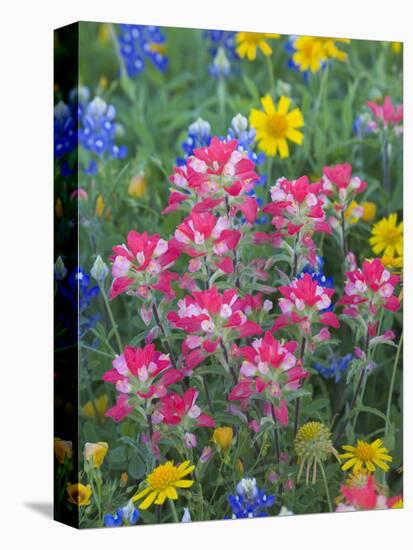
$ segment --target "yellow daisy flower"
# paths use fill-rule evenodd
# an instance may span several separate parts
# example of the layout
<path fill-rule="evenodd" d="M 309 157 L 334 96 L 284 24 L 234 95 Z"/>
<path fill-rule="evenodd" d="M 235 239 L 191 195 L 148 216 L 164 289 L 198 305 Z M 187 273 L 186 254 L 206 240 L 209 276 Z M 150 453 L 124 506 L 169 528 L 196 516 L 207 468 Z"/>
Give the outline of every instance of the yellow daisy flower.
<path fill-rule="evenodd" d="M 341 50 L 337 47 L 336 42 L 344 44 L 349 44 L 351 39 L 342 38 L 324 37 L 319 39 L 322 45 L 324 51 L 327 57 L 330 58 L 336 59 L 340 61 L 347 61 L 347 53 Z"/>
<path fill-rule="evenodd" d="M 257 47 L 267 57 L 272 54 L 272 49 L 266 40 L 280 38 L 279 34 L 249 32 L 248 32 L 239 32 L 236 36 L 236 41 L 238 46 L 236 50 L 239 56 L 242 58 L 248 57 L 251 61 L 256 59 L 257 51 Z"/>
<path fill-rule="evenodd" d="M 345 471 L 353 467 L 353 473 L 356 474 L 360 472 L 364 467 L 370 472 L 375 472 L 376 466 L 386 472 L 389 470 L 389 465 L 385 462 L 392 462 L 392 457 L 388 454 L 388 449 L 382 446 L 382 439 L 376 439 L 372 444 L 368 443 L 359 439 L 356 446 L 344 445 L 343 448 L 347 452 L 340 455 L 340 458 L 348 460 L 342 465 L 342 470 Z"/>
<path fill-rule="evenodd" d="M 393 271 L 401 271 L 403 267 L 403 256 L 396 257 L 392 257 L 387 255 L 383 255 L 381 259 L 382 262 L 385 267 Z"/>
<path fill-rule="evenodd" d="M 138 507 L 143 510 L 146 509 L 154 502 L 158 505 L 163 504 L 167 498 L 175 501 L 178 497 L 177 488 L 188 488 L 195 484 L 193 480 L 182 479 L 193 471 L 195 466 L 190 464 L 188 460 L 176 467 L 171 460 L 166 463 L 156 467 L 146 479 L 147 487 L 135 495 L 131 500 L 134 502 L 144 497 L 146 497 Z"/>
<path fill-rule="evenodd" d="M 322 44 L 321 40 L 311 36 L 302 36 L 295 41 L 294 46 L 296 51 L 293 55 L 293 61 L 298 67 L 301 72 L 305 72 L 309 70 L 313 73 L 315 73 L 321 68 L 322 64 L 328 58 Z"/>
<path fill-rule="evenodd" d="M 67 485 L 68 501 L 73 504 L 80 506 L 86 506 L 90 504 L 90 499 L 92 495 L 92 490 L 90 485 L 86 485 L 86 486 L 81 483 L 77 483 L 73 484 L 69 483 Z"/>
<path fill-rule="evenodd" d="M 372 247 L 373 252 L 377 255 L 382 255 L 393 257 L 397 255 L 399 256 L 403 255 L 403 222 L 398 223 L 397 218 L 397 213 L 391 213 L 387 218 L 383 218 L 374 225 L 372 229 L 372 235 L 369 241 Z"/>
<path fill-rule="evenodd" d="M 302 114 L 298 107 L 288 112 L 291 103 L 291 99 L 281 95 L 276 109 L 273 101 L 270 95 L 266 95 L 261 101 L 264 111 L 256 109 L 251 110 L 249 119 L 251 124 L 256 130 L 256 138 L 258 142 L 258 147 L 262 150 L 269 156 L 276 156 L 278 150 L 281 158 L 285 158 L 289 156 L 289 149 L 287 139 L 299 145 L 303 142 L 304 134 L 296 129 L 304 126 L 304 122 Z"/>

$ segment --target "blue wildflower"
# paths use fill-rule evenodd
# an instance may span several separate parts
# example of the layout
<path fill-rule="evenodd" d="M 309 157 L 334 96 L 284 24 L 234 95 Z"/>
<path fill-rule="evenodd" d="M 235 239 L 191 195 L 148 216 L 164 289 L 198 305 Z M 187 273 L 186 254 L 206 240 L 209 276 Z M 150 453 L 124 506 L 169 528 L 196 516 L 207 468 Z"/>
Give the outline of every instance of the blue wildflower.
<path fill-rule="evenodd" d="M 350 364 L 353 359 L 353 355 L 350 353 L 342 357 L 334 356 L 330 359 L 330 363 L 327 367 L 318 363 L 313 365 L 314 369 L 326 379 L 333 379 L 337 383 L 341 380 L 342 376 L 347 371 Z"/>
<path fill-rule="evenodd" d="M 238 484 L 236 488 L 236 495 L 228 495 L 228 500 L 232 510 L 232 519 L 241 518 L 264 517 L 269 515 L 266 509 L 274 505 L 275 501 L 275 496 L 267 496 L 264 490 L 260 489 L 257 487 L 255 478 L 243 478 Z"/>
<path fill-rule="evenodd" d="M 211 127 L 208 121 L 203 120 L 202 118 L 198 118 L 196 121 L 191 124 L 188 128 L 188 134 L 186 140 L 182 144 L 182 148 L 185 153 L 185 158 L 177 158 L 177 164 L 181 165 L 185 164 L 186 160 L 189 156 L 193 155 L 194 149 L 201 147 L 209 146 L 211 139 Z"/>
<path fill-rule="evenodd" d="M 99 157 L 108 156 L 112 158 L 125 158 L 128 149 L 124 146 L 119 146 L 115 144 L 115 138 L 117 129 L 116 120 L 116 110 L 114 106 L 106 103 L 101 97 L 96 97 L 81 110 L 79 122 L 79 140 L 81 144 L 85 149 L 98 155 Z"/>
<path fill-rule="evenodd" d="M 208 30 L 202 34 L 209 44 L 208 50 L 213 61 L 209 64 L 209 72 L 214 78 L 227 77 L 231 74 L 232 70 L 231 62 L 238 61 L 240 59 L 236 51 L 236 32 L 230 31 Z"/>
<path fill-rule="evenodd" d="M 108 514 L 104 515 L 103 520 L 105 526 L 110 527 L 115 527 L 123 525 L 135 525 L 139 518 L 139 511 L 134 507 L 132 502 L 130 500 L 127 505 L 123 507 L 117 509 L 114 514 Z"/>
<path fill-rule="evenodd" d="M 168 58 L 165 54 L 165 45 L 166 39 L 160 28 L 155 26 L 121 24 L 118 27 L 121 32 L 117 35 L 120 51 L 128 76 L 132 78 L 137 76 L 145 70 L 145 62 L 148 58 L 154 66 L 161 72 L 165 72 L 168 66 Z"/>
<path fill-rule="evenodd" d="M 54 108 L 54 153 L 57 159 L 69 153 L 75 149 L 77 145 L 77 139 L 76 120 L 70 107 L 62 101 L 59 101 Z"/>

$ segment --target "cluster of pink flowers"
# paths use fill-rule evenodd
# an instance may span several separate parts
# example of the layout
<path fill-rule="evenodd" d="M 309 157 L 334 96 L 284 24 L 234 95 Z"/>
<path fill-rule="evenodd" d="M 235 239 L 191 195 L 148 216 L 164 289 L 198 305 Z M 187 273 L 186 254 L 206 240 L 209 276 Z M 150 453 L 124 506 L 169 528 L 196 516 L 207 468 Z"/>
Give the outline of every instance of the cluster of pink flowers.
<path fill-rule="evenodd" d="M 291 181 L 281 177 L 271 189 L 271 202 L 263 208 L 263 212 L 272 215 L 272 224 L 278 231 L 274 234 L 256 233 L 255 238 L 257 242 L 272 241 L 277 247 L 280 243 L 280 238 L 297 235 L 297 245 L 307 251 L 307 261 L 315 264 L 315 245 L 312 238 L 314 233 L 331 233 L 331 226 L 326 222 L 325 200 L 320 183 L 310 183 L 307 176 L 303 176 L 295 180 Z"/>
<path fill-rule="evenodd" d="M 386 96 L 382 105 L 372 101 L 367 102 L 367 106 L 375 117 L 377 125 L 380 127 L 386 128 L 390 126 L 394 127 L 397 130 L 401 131 L 400 123 L 402 122 L 403 118 L 403 105 L 394 105 L 390 97 Z"/>
<path fill-rule="evenodd" d="M 227 289 L 221 295 L 215 286 L 207 290 L 194 292 L 178 302 L 179 311 L 170 311 L 166 317 L 173 327 L 183 330 L 187 334 L 182 346 L 182 351 L 185 358 L 186 368 L 190 371 L 203 361 L 209 355 L 216 351 L 220 343 L 229 343 L 233 339 L 253 336 L 261 333 L 262 329 L 257 323 L 249 320 L 248 315 L 253 309 L 259 307 L 260 303 L 256 301 L 250 296 L 240 298 L 236 289 Z"/>
<path fill-rule="evenodd" d="M 323 192 L 332 202 L 335 210 L 339 212 L 347 208 L 350 202 L 359 194 L 363 192 L 367 189 L 367 183 L 356 176 L 352 176 L 352 165 L 347 163 L 331 166 L 326 166 L 323 170 L 323 176 L 321 182 Z"/>
<path fill-rule="evenodd" d="M 156 350 L 152 343 L 143 348 L 127 346 L 122 354 L 117 356 L 112 363 L 113 367 L 103 375 L 103 380 L 114 384 L 120 395 L 115 406 L 108 410 L 106 414 L 118 422 L 148 400 L 165 396 L 169 386 L 179 381 L 184 377 L 183 373 L 173 368 L 169 356 Z"/>
<path fill-rule="evenodd" d="M 194 272 L 200 270 L 203 264 L 200 258 L 204 258 L 207 266 L 212 260 L 215 266 L 221 269 L 226 273 L 232 273 L 234 269 L 232 258 L 228 253 L 234 250 L 238 245 L 242 233 L 238 230 L 231 229 L 231 224 L 228 218 L 224 216 L 217 217 L 210 212 L 193 212 L 175 230 L 174 238 L 170 242 L 170 247 L 182 253 L 189 255 L 192 258 L 189 263 L 189 271 Z"/>
<path fill-rule="evenodd" d="M 313 324 L 318 323 L 336 328 L 339 328 L 339 321 L 336 315 L 331 311 L 324 311 L 330 309 L 331 303 L 331 298 L 334 293 L 334 289 L 323 287 L 306 272 L 301 278 L 293 279 L 290 285 L 278 287 L 282 296 L 279 300 L 279 305 L 281 312 L 274 324 L 273 330 L 278 330 L 283 327 L 293 324 L 299 324 L 304 334 L 311 334 L 311 328 Z"/>
<path fill-rule="evenodd" d="M 193 371 L 197 366 L 208 361 L 221 366 L 229 412 L 243 415 L 252 429 L 259 431 L 262 417 L 270 417 L 284 427 L 289 423 L 289 403 L 294 400 L 309 373 L 304 367 L 305 354 L 313 351 L 322 342 L 331 338 L 330 329 L 339 329 L 339 320 L 333 309 L 332 298 L 336 290 L 315 267 L 300 272 L 308 264 L 316 265 L 315 234 L 332 232 L 326 213 L 332 205 L 340 213 L 356 195 L 364 191 L 368 184 L 352 174 L 352 166 L 347 164 L 325 167 L 321 181 L 312 184 L 306 176 L 290 181 L 281 177 L 271 189 L 271 201 L 262 211 L 270 215 L 276 232 L 271 234 L 255 232 L 252 225 L 258 214 L 258 201 L 249 194 L 258 178 L 254 163 L 237 148 L 237 140 L 227 141 L 214 137 L 209 146 L 196 149 L 183 166 L 175 167 L 171 181 L 177 189 L 172 191 L 166 213 L 185 202 L 191 211 L 176 227 L 170 240 L 130 230 L 126 244 L 113 247 L 111 300 L 122 293 L 141 299 L 141 317 L 148 328 L 144 348 L 127 347 L 113 362 L 113 368 L 104 374 L 103 379 L 115 385 L 118 395 L 116 404 L 106 414 L 118 421 L 135 411 L 150 424 L 150 432 L 145 441 L 158 454 L 159 431 L 177 429 L 189 449 L 196 445 L 195 428 L 213 428 L 216 420 L 204 412 L 205 396 L 210 414 L 214 414 L 207 390 L 197 389 L 204 370 Z M 381 307 L 394 311 L 401 305 L 394 293 L 400 278 L 386 270 L 380 260 L 376 259 L 348 273 L 343 296 L 338 303 L 344 305 L 344 315 L 362 316 L 369 325 L 370 337 L 374 339 L 375 318 Z M 271 244 L 283 250 L 283 262 L 290 262 L 290 275 L 282 273 L 283 284 L 275 288 L 276 257 L 260 257 L 250 246 L 251 242 Z M 263 402 L 259 414 L 243 414 L 253 399 Z M 279 312 L 271 312 L 274 302 L 262 299 L 262 293 L 278 296 Z M 176 359 L 171 343 L 179 339 L 181 354 Z M 156 338 L 165 353 L 159 352 L 151 342 Z M 273 332 L 286 335 L 287 340 L 275 339 Z M 298 343 L 288 339 L 293 331 L 293 326 Z M 240 211 L 250 223 L 242 224 Z M 185 386 L 177 385 L 186 377 Z M 160 304 L 155 293 L 162 295 Z M 178 332 L 169 339 L 171 330 Z"/>
<path fill-rule="evenodd" d="M 369 474 L 360 474 L 358 478 L 354 478 L 351 482 L 341 486 L 341 491 L 344 501 L 339 504 L 336 509 L 337 512 L 364 510 L 387 509 L 393 508 L 402 500 L 402 496 L 398 495 L 394 497 L 387 497 L 381 492 L 378 484 L 373 475 Z"/>
<path fill-rule="evenodd" d="M 380 259 L 377 258 L 371 261 L 364 261 L 362 267 L 346 273 L 346 280 L 344 290 L 344 294 L 338 302 L 344 306 L 343 313 L 352 317 L 362 316 L 369 320 L 369 328 L 370 336 L 376 336 L 377 321 L 373 322 L 382 308 L 392 311 L 397 311 L 400 307 L 400 299 L 394 294 L 396 285 L 400 282 L 400 277 L 387 270 Z"/>
<path fill-rule="evenodd" d="M 169 199 L 168 207 L 164 210 L 165 214 L 178 208 L 180 204 L 189 200 L 191 201 L 191 206 L 196 203 L 194 211 L 198 212 L 211 209 L 223 204 L 227 205 L 233 215 L 240 209 L 249 222 L 253 222 L 256 218 L 258 207 L 255 199 L 245 194 L 253 188 L 254 182 L 260 178 L 256 173 L 254 163 L 242 152 L 237 149 L 238 144 L 237 140 L 224 141 L 215 136 L 213 137 L 209 146 L 195 149 L 193 155 L 188 158 L 184 166 L 176 166 L 170 180 L 180 191 L 172 190 Z"/>
<path fill-rule="evenodd" d="M 302 379 L 308 377 L 308 372 L 304 369 L 295 355 L 297 347 L 297 342 L 293 341 L 281 343 L 272 336 L 271 332 L 267 331 L 263 338 L 254 340 L 252 345 L 239 348 L 238 353 L 243 359 L 240 371 L 241 379 L 228 396 L 230 401 L 236 400 L 241 401 L 244 407 L 248 406 L 248 401 L 256 395 L 266 399 L 266 404 L 270 406 L 275 417 L 284 426 L 288 425 L 288 410 L 284 396 L 290 391 L 298 389 Z M 271 413 L 267 406 L 266 412 L 269 417 Z"/>
<path fill-rule="evenodd" d="M 133 230 L 128 233 L 127 244 L 113 246 L 112 267 L 113 282 L 110 295 L 111 300 L 124 292 L 135 293 L 142 298 L 147 298 L 151 290 L 158 290 L 171 299 L 174 295 L 171 286 L 171 280 L 176 279 L 176 275 L 167 270 L 172 266 L 179 255 L 178 251 L 170 247 L 169 243 L 156 234 L 151 236 L 145 232 L 141 234 Z"/>

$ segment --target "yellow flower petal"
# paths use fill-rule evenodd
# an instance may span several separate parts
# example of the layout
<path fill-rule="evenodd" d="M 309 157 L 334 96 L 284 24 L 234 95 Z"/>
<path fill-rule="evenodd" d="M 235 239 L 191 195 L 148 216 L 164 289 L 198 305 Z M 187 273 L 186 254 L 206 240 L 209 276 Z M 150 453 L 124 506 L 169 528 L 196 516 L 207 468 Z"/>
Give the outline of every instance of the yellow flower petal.
<path fill-rule="evenodd" d="M 286 139 L 282 139 L 278 140 L 278 145 L 280 153 L 280 157 L 283 158 L 287 158 L 289 155 L 289 148 Z"/>
<path fill-rule="evenodd" d="M 275 113 L 275 106 L 271 97 L 268 93 L 267 95 L 262 98 L 261 101 L 263 107 L 266 114 L 271 114 Z"/>
<path fill-rule="evenodd" d="M 292 128 L 289 128 L 287 131 L 286 136 L 289 140 L 299 145 L 301 145 L 304 137 L 303 133 L 299 131 Z"/>
<path fill-rule="evenodd" d="M 170 486 L 165 489 L 166 497 L 170 498 L 169 499 L 175 500 L 179 497 L 178 496 L 176 489 L 172 486 Z"/>
<path fill-rule="evenodd" d="M 146 495 L 152 490 L 150 489 L 152 488 L 148 487 L 138 493 L 134 496 L 132 497 L 132 501 L 134 502 L 142 498 Z"/>
<path fill-rule="evenodd" d="M 343 464 L 341 468 L 344 472 L 345 471 L 349 469 L 355 465 L 358 461 L 358 459 L 357 458 L 353 458 Z"/>
<path fill-rule="evenodd" d="M 157 491 L 152 491 L 147 497 L 139 506 L 139 509 L 145 510 L 146 509 L 152 504 L 156 497 L 158 493 Z"/>
<path fill-rule="evenodd" d="M 166 499 L 167 495 L 167 487 L 166 489 L 160 492 L 157 499 L 156 498 L 155 504 L 160 505 L 164 503 Z"/>
<path fill-rule="evenodd" d="M 279 114 L 286 115 L 288 111 L 289 107 L 291 103 L 291 100 L 285 96 L 281 96 L 281 97 L 278 103 L 278 107 L 277 111 Z"/>
<path fill-rule="evenodd" d="M 192 480 L 179 480 L 175 482 L 174 481 L 174 486 L 180 488 L 187 488 L 191 487 L 194 483 L 194 481 Z"/>
<path fill-rule="evenodd" d="M 286 115 L 287 121 L 289 126 L 293 128 L 299 128 L 303 126 L 304 126 L 304 121 L 303 116 L 300 109 L 296 108 Z"/>

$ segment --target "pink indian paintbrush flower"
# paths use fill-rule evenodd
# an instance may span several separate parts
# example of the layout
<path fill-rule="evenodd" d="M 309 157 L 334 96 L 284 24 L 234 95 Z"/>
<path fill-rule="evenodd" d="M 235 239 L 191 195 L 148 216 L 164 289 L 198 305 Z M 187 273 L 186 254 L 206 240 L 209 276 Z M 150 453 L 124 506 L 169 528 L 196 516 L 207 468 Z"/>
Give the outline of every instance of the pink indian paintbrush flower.
<path fill-rule="evenodd" d="M 302 380 L 308 376 L 308 372 L 302 368 L 300 361 L 296 357 L 297 341 L 279 342 L 268 330 L 263 338 L 255 339 L 251 345 L 239 348 L 239 354 L 243 359 L 240 371 L 240 380 L 230 393 L 229 400 L 247 401 L 255 396 L 260 396 L 268 401 L 270 407 L 266 414 L 273 414 L 282 425 L 288 425 L 288 409 L 286 405 L 285 397 L 288 392 L 299 389 Z"/>
<path fill-rule="evenodd" d="M 146 299 L 152 290 L 158 290 L 164 294 L 167 299 L 172 299 L 175 295 L 171 286 L 171 281 L 179 278 L 177 274 L 167 271 L 172 266 L 179 255 L 178 251 L 170 247 L 168 242 L 161 238 L 158 234 L 150 235 L 145 232 L 141 234 L 133 230 L 128 233 L 127 244 L 119 245 L 113 247 L 114 254 L 111 258 L 112 264 L 112 274 L 114 278 L 110 293 L 110 300 L 125 292 L 133 292 Z"/>
<path fill-rule="evenodd" d="M 374 478 L 371 474 L 361 474 L 352 478 L 345 484 L 341 485 L 341 492 L 346 501 L 345 505 L 339 505 L 336 511 L 359 510 L 364 510 L 383 509 L 387 508 L 386 498 L 379 493 L 377 484 Z"/>
<path fill-rule="evenodd" d="M 170 182 L 183 191 L 172 190 L 169 198 L 168 207 L 164 210 L 165 214 L 178 208 L 182 202 L 190 201 L 194 212 L 207 211 L 220 205 L 230 208 L 232 216 L 240 209 L 249 222 L 255 221 L 259 206 L 254 198 L 245 194 L 253 189 L 254 182 L 260 178 L 255 171 L 255 163 L 248 158 L 246 153 L 238 150 L 238 144 L 237 140 L 226 141 L 214 136 L 209 146 L 198 148 L 186 161 L 185 166 L 174 166 L 174 172 L 170 177 Z"/>
<path fill-rule="evenodd" d="M 326 222 L 325 203 L 325 197 L 322 191 L 320 183 L 310 183 L 308 177 L 302 176 L 296 180 L 290 181 L 285 178 L 280 178 L 271 189 L 271 196 L 272 202 L 263 207 L 263 212 L 272 215 L 272 224 L 278 231 L 274 234 L 257 233 L 255 238 L 258 243 L 267 241 L 278 247 L 283 246 L 283 239 L 295 236 L 296 242 L 296 251 L 300 250 L 300 255 L 306 254 L 306 263 L 316 264 L 315 245 L 312 238 L 314 233 L 332 233 L 331 226 Z"/>
<path fill-rule="evenodd" d="M 279 299 L 279 305 L 282 313 L 276 320 L 272 330 L 277 330 L 285 326 L 293 324 L 300 324 L 304 333 L 311 334 L 311 325 L 319 323 L 335 328 L 339 328 L 339 321 L 336 315 L 331 311 L 325 311 L 331 308 L 331 298 L 335 291 L 331 288 L 322 287 L 312 277 L 309 273 L 305 273 L 301 278 L 296 278 L 287 286 L 281 286 L 279 289 L 283 297 Z"/>
<path fill-rule="evenodd" d="M 188 296 L 178 301 L 178 311 L 170 311 L 167 315 L 167 319 L 172 326 L 187 332 L 182 348 L 187 369 L 191 370 L 203 361 L 207 355 L 214 353 L 222 340 L 229 341 L 236 339 L 260 334 L 262 330 L 258 324 L 248 319 L 246 311 L 251 312 L 253 304 L 249 296 L 242 298 L 238 296 L 237 289 L 227 289 L 221 295 L 215 286 L 207 290 L 194 292 L 192 296 Z"/>
<path fill-rule="evenodd" d="M 377 123 L 385 128 L 387 128 L 389 125 L 395 127 L 399 126 L 403 119 L 403 105 L 394 105 L 390 97 L 386 96 L 382 105 L 372 101 L 367 102 L 367 106 L 371 111 L 375 118 Z"/>
<path fill-rule="evenodd" d="M 356 195 L 361 193 L 367 189 L 367 183 L 356 176 L 352 176 L 352 165 L 347 163 L 331 166 L 325 166 L 323 169 L 323 176 L 321 180 L 322 191 L 329 198 L 337 212 L 341 211 L 347 208 L 350 203 L 354 199 Z"/>
<path fill-rule="evenodd" d="M 152 343 L 143 348 L 127 346 L 122 354 L 116 357 L 113 362 L 113 368 L 105 373 L 102 377 L 104 381 L 114 384 L 117 390 L 121 394 L 115 406 L 106 412 L 106 416 L 112 416 L 116 422 L 131 413 L 134 409 L 143 405 L 146 401 L 155 397 L 159 398 L 165 396 L 169 386 L 179 381 L 184 377 L 183 373 L 171 367 L 171 362 L 168 356 L 156 350 Z"/>
<path fill-rule="evenodd" d="M 387 270 L 380 259 L 378 258 L 371 261 L 364 261 L 361 269 L 357 269 L 346 273 L 346 280 L 344 290 L 344 294 L 340 299 L 338 303 L 344 305 L 343 313 L 352 317 L 365 314 L 367 318 L 375 317 L 380 312 L 381 308 L 387 309 L 391 311 L 397 311 L 400 307 L 400 301 L 398 297 L 394 295 L 395 287 L 400 281 L 400 277 Z M 371 335 L 375 336 L 374 331 Z"/>
<path fill-rule="evenodd" d="M 211 416 L 204 414 L 196 403 L 199 393 L 195 388 L 189 388 L 182 396 L 175 392 L 171 392 L 161 398 L 160 406 L 157 410 L 159 421 L 167 425 L 182 425 L 185 431 L 189 431 L 196 427 L 215 427 L 215 422 Z"/>
<path fill-rule="evenodd" d="M 174 237 L 169 243 L 170 248 L 177 250 L 180 253 L 184 253 L 194 258 L 193 267 L 188 269 L 192 272 L 196 271 L 201 268 L 202 262 L 196 259 L 204 258 L 207 263 L 213 262 L 214 264 L 225 272 L 230 273 L 234 271 L 233 263 L 230 257 L 225 255 L 234 250 L 238 245 L 241 235 L 241 231 L 231 229 L 231 223 L 227 216 L 223 216 L 217 217 L 210 212 L 192 212 L 175 230 Z"/>

